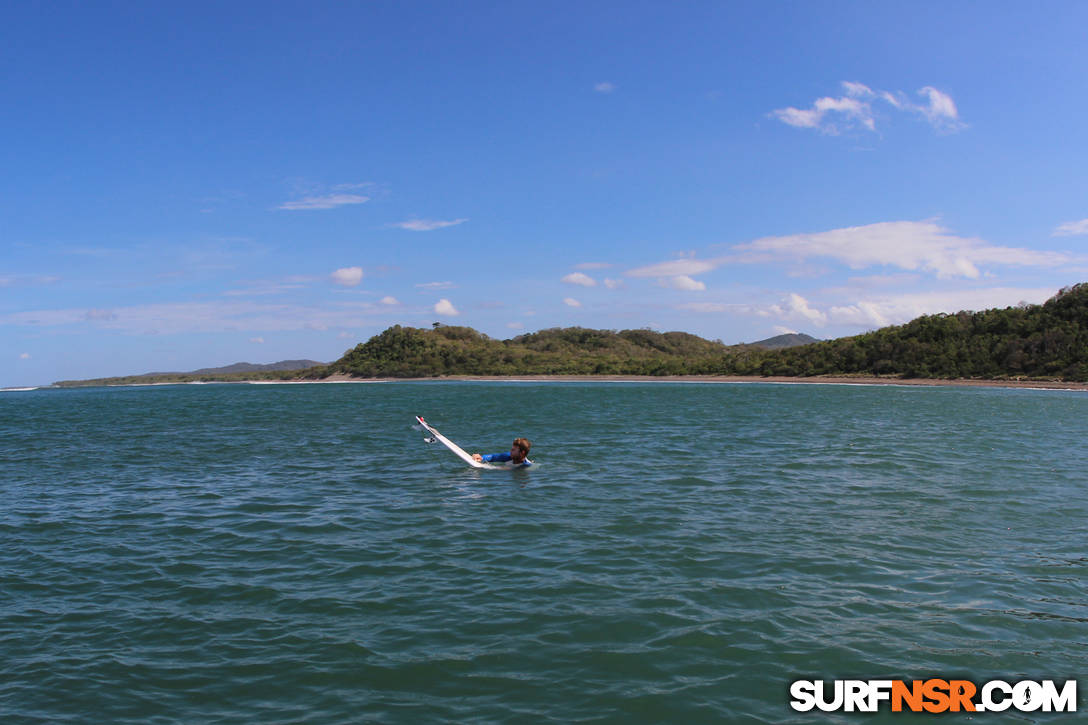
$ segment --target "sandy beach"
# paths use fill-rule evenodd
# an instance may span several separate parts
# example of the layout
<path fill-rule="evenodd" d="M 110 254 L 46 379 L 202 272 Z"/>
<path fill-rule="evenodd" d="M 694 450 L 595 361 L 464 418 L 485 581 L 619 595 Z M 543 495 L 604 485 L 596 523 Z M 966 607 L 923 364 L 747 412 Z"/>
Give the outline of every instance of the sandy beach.
<path fill-rule="evenodd" d="M 344 383 L 385 381 L 390 382 L 480 381 L 517 382 L 603 382 L 748 383 L 867 385 L 1018 388 L 1088 391 L 1088 383 L 1076 382 L 1026 380 L 928 379 L 912 379 L 869 377 L 822 376 L 804 377 L 769 376 L 641 376 L 619 375 L 541 375 L 519 376 L 445 376 L 422 378 L 359 378 L 343 375 L 334 375 L 314 382 Z"/>

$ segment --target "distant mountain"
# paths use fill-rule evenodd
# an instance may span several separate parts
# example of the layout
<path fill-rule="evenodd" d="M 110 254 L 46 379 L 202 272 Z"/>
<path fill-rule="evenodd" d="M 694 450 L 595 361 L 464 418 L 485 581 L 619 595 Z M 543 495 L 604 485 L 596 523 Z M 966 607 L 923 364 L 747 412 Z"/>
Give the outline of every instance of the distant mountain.
<path fill-rule="evenodd" d="M 227 366 L 211 368 L 204 368 L 187 372 L 152 372 L 130 377 L 192 376 L 207 375 L 226 375 L 240 373 L 289 371 L 306 369 L 326 364 L 310 360 L 285 360 L 268 364 L 256 364 L 245 362 L 239 362 Z"/>
<path fill-rule="evenodd" d="M 269 364 L 255 364 L 243 362 L 216 368 L 205 368 L 189 372 L 156 372 L 130 376 L 66 381 L 59 381 L 53 384 L 59 387 L 72 387 L 102 385 L 134 385 L 156 383 L 201 382 L 241 380 L 251 377 L 258 379 L 276 380 L 297 377 L 297 373 L 315 368 L 323 367 L 325 363 L 309 360 L 285 360 Z"/>
<path fill-rule="evenodd" d="M 753 346 L 769 350 L 774 349 L 784 349 L 819 342 L 821 340 L 802 333 L 788 333 L 749 344 Z"/>
<path fill-rule="evenodd" d="M 200 369 L 187 374 L 193 375 L 226 374 L 258 372 L 271 372 L 301 370 L 326 364 L 317 361 L 309 360 L 285 360 L 269 364 L 254 364 L 246 362 L 239 362 L 224 367 Z"/>

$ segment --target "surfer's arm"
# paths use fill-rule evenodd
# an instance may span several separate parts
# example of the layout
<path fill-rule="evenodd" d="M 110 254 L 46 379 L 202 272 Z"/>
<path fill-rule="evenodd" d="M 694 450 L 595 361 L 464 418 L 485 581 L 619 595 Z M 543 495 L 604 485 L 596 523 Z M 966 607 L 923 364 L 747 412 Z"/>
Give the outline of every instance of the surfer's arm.
<path fill-rule="evenodd" d="M 479 457 L 482 462 L 507 462 L 512 460 L 509 453 L 497 453 L 493 454 L 485 454 Z M 474 454 L 474 460 L 476 457 Z"/>

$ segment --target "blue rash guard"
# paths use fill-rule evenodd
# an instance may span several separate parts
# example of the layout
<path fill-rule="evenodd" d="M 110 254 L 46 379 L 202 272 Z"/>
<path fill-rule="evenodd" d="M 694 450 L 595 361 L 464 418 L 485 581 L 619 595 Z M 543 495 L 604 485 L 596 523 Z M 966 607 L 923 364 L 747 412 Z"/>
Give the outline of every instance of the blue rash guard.
<path fill-rule="evenodd" d="M 483 462 L 496 463 L 509 462 L 513 459 L 507 451 L 503 453 L 485 454 L 481 455 Z M 517 464 L 518 467 L 527 467 L 532 465 L 532 462 L 526 458 L 521 464 Z"/>

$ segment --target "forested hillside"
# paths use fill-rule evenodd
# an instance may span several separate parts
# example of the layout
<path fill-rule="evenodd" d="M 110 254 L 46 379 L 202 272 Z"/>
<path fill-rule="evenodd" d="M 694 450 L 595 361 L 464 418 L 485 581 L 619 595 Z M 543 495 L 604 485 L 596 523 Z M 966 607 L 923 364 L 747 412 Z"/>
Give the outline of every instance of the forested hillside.
<path fill-rule="evenodd" d="M 432 330 L 394 326 L 346 353 L 344 357 L 327 368 L 328 372 L 362 376 L 422 377 L 440 375 L 606 374 L 657 375 L 690 374 L 713 374 L 721 364 L 727 346 L 681 332 L 660 333 L 647 330 L 628 330 L 620 332 L 579 328 L 549 329 L 501 341 L 492 339 L 468 327 L 440 326 Z"/>
<path fill-rule="evenodd" d="M 633 375 L 865 375 L 938 378 L 980 378 L 984 379 L 1041 378 L 1088 381 L 1088 283 L 1064 289 L 1043 305 L 925 316 L 900 326 L 888 327 L 862 335 L 780 349 L 767 349 L 754 345 L 727 346 L 681 332 L 661 333 L 643 329 L 614 331 L 578 328 L 550 329 L 498 341 L 467 327 L 439 326 L 431 330 L 395 326 L 348 351 L 338 362 L 311 372 L 321 377 L 337 373 L 363 377 L 422 377 L 448 375 L 624 374 Z"/>
<path fill-rule="evenodd" d="M 885 328 L 851 338 L 843 338 L 780 351 L 761 366 L 762 374 L 811 376 L 849 374 L 891 375 L 909 378 L 1050 378 L 1074 381 L 1088 381 L 1088 282 L 1063 290 L 1044 304 L 982 311 L 923 316 L 901 326 Z"/>

